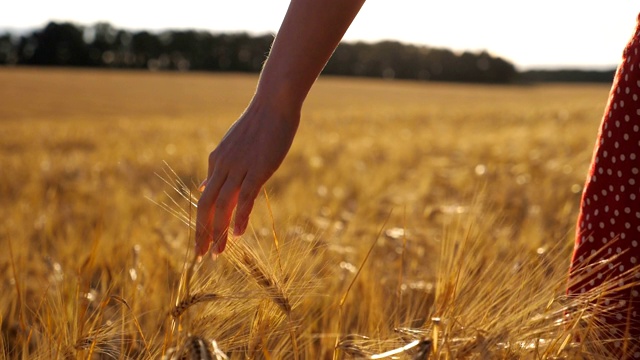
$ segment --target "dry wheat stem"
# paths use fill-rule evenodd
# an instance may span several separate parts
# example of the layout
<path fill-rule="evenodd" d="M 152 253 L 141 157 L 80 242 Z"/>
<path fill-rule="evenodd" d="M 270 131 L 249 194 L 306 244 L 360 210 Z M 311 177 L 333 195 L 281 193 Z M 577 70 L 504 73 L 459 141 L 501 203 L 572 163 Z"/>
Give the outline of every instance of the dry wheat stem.
<path fill-rule="evenodd" d="M 270 298 L 282 311 L 287 316 L 291 315 L 292 307 L 287 296 L 277 280 L 273 274 L 265 269 L 266 268 L 258 258 L 246 245 L 236 242 L 238 246 L 231 246 L 229 252 L 237 262 L 233 261 L 245 274 L 251 278 L 268 294 Z"/>
<path fill-rule="evenodd" d="M 115 295 L 111 295 L 110 298 L 124 305 L 131 314 L 137 331 L 141 338 L 143 342 L 145 350 L 146 350 L 147 354 L 150 354 L 150 350 L 149 345 L 145 337 L 141 326 L 135 313 L 133 312 L 131 307 L 125 299 L 119 296 Z"/>
<path fill-rule="evenodd" d="M 191 307 L 199 303 L 206 302 L 210 302 L 218 300 L 224 297 L 214 293 L 198 293 L 196 294 L 187 296 L 186 298 L 178 302 L 170 312 L 171 316 L 176 319 L 178 318 Z"/>
<path fill-rule="evenodd" d="M 271 221 L 272 233 L 276 250 L 277 262 L 280 276 L 284 276 L 284 272 L 282 264 L 281 257 L 279 242 L 275 224 L 275 220 L 273 214 L 267 191 L 263 188 L 264 195 L 267 208 Z M 293 320 L 291 314 L 290 308 L 287 315 L 288 316 L 289 328 L 291 342 L 293 347 L 293 351 L 294 359 L 298 360 L 299 356 L 299 351 L 296 331 Z"/>
<path fill-rule="evenodd" d="M 208 342 L 203 337 L 192 335 L 187 338 L 180 350 L 175 353 L 175 356 L 171 356 L 170 360 L 228 360 L 228 358 L 224 352 L 220 350 L 215 340 Z"/>
<path fill-rule="evenodd" d="M 355 275 L 341 298 L 339 303 L 338 314 L 338 333 L 340 333 L 342 327 L 343 307 L 347 297 L 352 287 L 357 279 L 379 239 L 382 234 L 385 227 L 391 216 L 393 210 L 390 210 L 385 220 L 379 230 L 374 240 L 371 245 Z M 339 347 L 338 346 L 340 338 L 341 337 L 337 336 L 335 341 L 333 355 L 333 360 L 337 360 Z"/>

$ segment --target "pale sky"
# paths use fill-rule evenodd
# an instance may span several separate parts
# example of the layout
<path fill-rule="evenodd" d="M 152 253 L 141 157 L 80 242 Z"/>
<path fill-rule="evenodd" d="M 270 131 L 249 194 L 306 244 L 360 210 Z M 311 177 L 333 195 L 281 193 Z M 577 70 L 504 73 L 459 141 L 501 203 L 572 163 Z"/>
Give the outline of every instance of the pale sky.
<path fill-rule="evenodd" d="M 345 40 L 375 41 L 388 39 L 455 50 L 487 51 L 510 61 L 522 69 L 542 67 L 574 67 L 593 68 L 612 67 L 617 64 L 627 41 L 633 33 L 640 8 L 640 3 L 628 0 L 547 0 L 529 1 L 503 0 L 368 0 L 345 36 Z M 215 32 L 243 31 L 258 34 L 277 31 L 288 5 L 289 0 L 184 0 L 174 1 L 116 0 L 97 2 L 89 0 L 7 0 L 0 15 L 0 29 L 19 29 L 41 27 L 50 20 L 74 22 L 78 24 L 87 25 L 100 21 L 108 22 L 119 28 L 140 30 L 181 29 L 190 28 Z"/>

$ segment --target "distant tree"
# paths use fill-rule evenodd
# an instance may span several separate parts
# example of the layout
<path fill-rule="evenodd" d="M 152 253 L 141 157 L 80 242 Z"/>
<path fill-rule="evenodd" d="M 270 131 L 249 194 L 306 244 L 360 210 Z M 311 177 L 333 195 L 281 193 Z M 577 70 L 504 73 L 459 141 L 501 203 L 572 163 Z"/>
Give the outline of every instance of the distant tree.
<path fill-rule="evenodd" d="M 118 49 L 117 38 L 118 34 L 118 30 L 108 23 L 98 23 L 84 29 L 83 34 L 83 38 L 88 48 L 89 54 L 93 66 L 114 66 Z"/>
<path fill-rule="evenodd" d="M 201 45 L 201 39 L 207 36 L 195 31 L 183 31 L 179 32 L 171 32 L 171 36 L 168 36 L 168 42 L 164 44 L 165 48 L 171 59 L 171 64 L 173 69 L 187 70 L 198 66 L 197 61 L 200 59 L 204 58 L 204 49 Z"/>
<path fill-rule="evenodd" d="M 494 82 L 509 82 L 516 73 L 515 67 L 499 58 L 495 58 L 484 52 L 477 54 L 467 52 L 457 55 L 446 49 L 438 49 L 412 45 L 408 45 L 393 41 L 385 41 L 373 44 L 360 43 L 352 44 L 340 44 L 324 70 L 325 74 L 406 79 L 413 79 L 439 81 Z"/>
<path fill-rule="evenodd" d="M 247 34 L 222 34 L 215 36 L 214 45 L 212 49 L 213 59 L 214 70 L 225 71 L 255 72 L 260 70 L 268 52 L 273 38 L 268 35 L 257 37 L 252 37 Z"/>
<path fill-rule="evenodd" d="M 5 34 L 0 36 L 0 64 L 14 64 L 18 61 L 17 51 L 17 47 L 14 45 L 13 40 L 10 34 Z"/>
<path fill-rule="evenodd" d="M 527 83 L 536 82 L 588 82 L 611 83 L 614 78 L 616 69 L 614 68 L 608 70 L 592 71 L 580 70 L 532 70 L 523 72 L 519 74 L 518 79 L 519 82 Z"/>
<path fill-rule="evenodd" d="M 81 29 L 70 23 L 66 23 L 58 24 L 52 21 L 42 30 L 36 32 L 24 40 L 22 48 L 24 57 L 21 59 L 23 63 L 33 65 L 52 65 L 75 66 L 87 66 L 91 64 L 88 48 L 83 39 L 83 33 Z"/>
<path fill-rule="evenodd" d="M 274 37 L 270 35 L 252 36 L 244 33 L 232 34 L 213 34 L 195 30 L 177 31 L 168 30 L 160 33 L 142 31 L 133 33 L 115 28 L 110 23 L 99 23 L 86 27 L 76 26 L 72 24 L 51 22 L 43 29 L 21 37 L 15 44 L 8 36 L 0 37 L 0 64 L 12 62 L 22 64 L 134 68 L 156 70 L 186 70 L 260 72 Z M 464 52 L 458 55 L 449 50 L 404 44 L 396 41 L 383 41 L 373 44 L 361 42 L 340 44 L 324 69 L 323 74 L 437 81 L 504 83 L 512 81 L 517 73 L 513 64 L 484 52 L 478 53 Z"/>
<path fill-rule="evenodd" d="M 131 48 L 136 57 L 135 66 L 138 67 L 146 68 L 154 61 L 160 58 L 163 53 L 163 46 L 160 40 L 157 36 L 143 30 L 142 32 L 134 33 L 131 40 Z"/>

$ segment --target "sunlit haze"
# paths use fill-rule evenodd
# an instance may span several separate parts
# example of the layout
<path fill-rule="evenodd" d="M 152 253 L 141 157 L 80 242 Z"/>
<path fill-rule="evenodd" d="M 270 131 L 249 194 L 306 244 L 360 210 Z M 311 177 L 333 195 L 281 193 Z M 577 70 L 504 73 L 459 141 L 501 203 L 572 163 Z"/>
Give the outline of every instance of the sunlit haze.
<path fill-rule="evenodd" d="M 588 1 L 580 0 L 541 0 L 534 2 L 499 0 L 474 1 L 470 0 L 434 1 L 424 0 L 370 0 L 365 5 L 346 35 L 345 40 L 377 41 L 384 39 L 447 48 L 458 51 L 465 50 L 477 51 L 484 50 L 513 62 L 521 69 L 570 67 L 591 68 L 608 68 L 616 65 L 627 41 L 632 34 L 640 7 L 637 2 L 626 0 Z M 49 21 L 69 21 L 87 26 L 97 22 L 108 22 L 119 28 L 139 30 L 184 29 L 196 29 L 217 32 L 248 32 L 254 34 L 277 31 L 289 2 L 285 0 L 258 0 L 206 1 L 184 0 L 177 2 L 114 0 L 107 2 L 91 2 L 76 0 L 45 1 L 41 0 L 13 0 L 0 12 L 0 30 L 21 30 L 41 27 Z"/>

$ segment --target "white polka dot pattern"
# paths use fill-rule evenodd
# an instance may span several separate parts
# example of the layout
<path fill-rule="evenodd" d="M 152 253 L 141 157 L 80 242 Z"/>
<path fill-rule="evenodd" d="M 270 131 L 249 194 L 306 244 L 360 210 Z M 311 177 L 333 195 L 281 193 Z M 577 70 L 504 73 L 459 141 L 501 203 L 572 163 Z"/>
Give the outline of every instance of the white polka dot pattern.
<path fill-rule="evenodd" d="M 584 293 L 601 284 L 608 279 L 618 277 L 618 285 L 622 285 L 634 278 L 640 278 L 640 272 L 634 270 L 640 260 L 640 203 L 636 200 L 640 193 L 640 161 L 636 160 L 640 152 L 640 58 L 640 29 L 635 34 L 625 49 L 622 62 L 617 71 L 599 132 L 584 192 L 582 196 L 581 211 L 577 223 L 576 240 L 572 262 L 572 275 L 575 281 L 570 281 L 569 293 L 576 294 Z M 635 318 L 636 312 L 640 314 L 640 288 L 625 288 L 613 295 L 612 304 L 617 304 L 617 310 L 602 318 L 603 322 L 616 326 L 623 331 L 627 323 L 627 313 L 631 318 L 631 322 L 640 321 L 640 315 Z M 600 267 L 595 271 L 585 271 L 578 273 L 577 269 L 594 264 L 604 259 L 614 259 L 608 266 Z M 640 338 L 640 325 L 631 332 L 635 338 Z M 619 279 L 622 274 L 629 275 L 624 279 Z"/>

